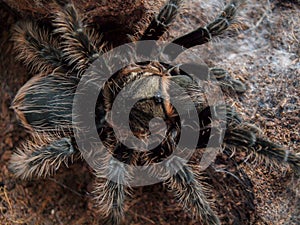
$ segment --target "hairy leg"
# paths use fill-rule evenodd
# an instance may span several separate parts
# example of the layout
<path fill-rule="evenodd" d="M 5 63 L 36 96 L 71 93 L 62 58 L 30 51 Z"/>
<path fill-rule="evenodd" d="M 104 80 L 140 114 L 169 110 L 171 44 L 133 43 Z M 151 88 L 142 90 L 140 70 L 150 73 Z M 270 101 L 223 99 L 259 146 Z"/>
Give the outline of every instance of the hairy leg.
<path fill-rule="evenodd" d="M 228 92 L 228 91 L 232 91 L 241 94 L 239 93 L 243 93 L 246 91 L 246 87 L 241 81 L 237 80 L 230 76 L 228 72 L 226 70 L 219 68 L 211 68 L 210 71 L 210 76 L 213 77 L 220 82 L 220 85 L 223 91 Z"/>
<path fill-rule="evenodd" d="M 137 43 L 137 53 L 140 55 L 150 55 L 157 44 L 156 41 L 160 39 L 160 38 L 168 29 L 172 22 L 175 18 L 177 14 L 181 4 L 182 0 L 169 0 L 164 7 L 160 10 L 159 14 L 152 19 L 151 22 L 143 34 L 139 39 L 138 37 L 138 41 L 144 41 L 148 40 L 147 45 L 143 44 Z M 148 42 L 152 40 L 152 43 Z"/>
<path fill-rule="evenodd" d="M 125 196 L 130 194 L 129 190 L 126 186 L 128 179 L 130 179 L 130 175 L 121 162 L 112 157 L 109 157 L 106 168 L 100 167 L 96 170 L 96 175 L 97 179 L 95 189 L 94 191 L 95 199 L 99 208 L 100 213 L 107 218 L 107 224 L 115 225 L 120 224 L 124 216 L 124 204 Z"/>
<path fill-rule="evenodd" d="M 77 152 L 73 146 L 72 142 L 70 137 L 62 137 L 58 135 L 48 135 L 37 133 L 33 135 L 33 139 L 23 144 L 22 149 L 20 148 L 12 155 L 9 168 L 16 176 L 25 179 L 31 179 L 35 177 L 42 177 L 44 178 L 55 173 L 59 168 L 63 164 L 68 165 L 68 161 L 73 161 L 74 156 Z"/>
<path fill-rule="evenodd" d="M 180 48 L 174 48 L 174 45 L 167 45 L 164 51 L 164 53 L 168 55 L 171 59 L 174 59 L 181 53 L 186 49 L 209 42 L 213 37 L 219 35 L 229 27 L 232 23 L 238 8 L 243 1 L 244 0 L 232 0 L 223 10 L 215 20 L 204 27 L 201 27 L 191 32 L 172 41 L 172 44 L 180 45 Z"/>
<path fill-rule="evenodd" d="M 68 62 L 69 66 L 72 66 L 75 71 L 84 72 L 93 61 L 98 58 L 102 50 L 103 46 L 101 46 L 101 38 L 92 31 L 88 30 L 82 19 L 75 8 L 74 3 L 67 3 L 58 0 L 57 2 L 58 6 L 55 10 L 54 16 L 55 16 L 53 24 L 56 28 L 54 32 L 62 37 L 61 49 L 63 53 L 63 58 Z"/>
<path fill-rule="evenodd" d="M 279 167 L 282 163 L 290 166 L 296 173 L 300 173 L 300 155 L 292 153 L 288 149 L 284 147 L 271 142 L 261 135 L 257 127 L 245 123 L 241 123 L 240 125 L 233 127 L 229 128 L 225 133 L 224 142 L 226 147 L 233 153 L 236 151 L 244 151 L 248 154 L 250 159 L 257 161 L 259 163 L 265 163 L 266 165 L 275 166 Z"/>
<path fill-rule="evenodd" d="M 58 42 L 55 40 L 47 29 L 39 27 L 37 24 L 30 22 L 19 22 L 14 28 L 14 32 L 12 38 L 15 44 L 15 48 L 18 53 L 18 58 L 22 60 L 31 71 L 35 73 L 39 73 L 42 71 L 45 73 L 50 72 L 57 68 L 66 69 L 62 57 L 62 52 L 60 51 Z"/>
<path fill-rule="evenodd" d="M 194 171 L 184 163 L 182 159 L 174 155 L 167 163 L 166 176 L 169 178 L 164 182 L 167 186 L 174 194 L 179 202 L 192 214 L 195 219 L 199 219 L 205 224 L 210 225 L 214 225 L 221 224 L 217 216 L 213 211 L 210 206 L 206 197 L 205 191 L 203 187 L 196 177 L 199 172 Z"/>
<path fill-rule="evenodd" d="M 246 87 L 245 86 L 242 82 L 231 77 L 227 71 L 223 69 L 219 68 L 210 68 L 209 70 L 205 64 L 190 63 L 186 63 L 174 68 L 172 68 L 171 73 L 173 77 L 177 75 L 184 75 L 191 76 L 191 75 L 200 80 L 216 80 L 219 82 L 220 86 L 224 92 L 228 92 L 233 91 L 240 94 L 246 91 Z M 170 78 L 173 79 L 175 78 Z"/>
<path fill-rule="evenodd" d="M 297 173 L 300 172 L 300 155 L 292 153 L 284 147 L 276 144 L 268 140 L 262 135 L 262 131 L 256 126 L 252 124 L 246 122 L 241 119 L 233 108 L 229 106 L 223 107 L 225 106 L 218 106 L 214 111 L 217 113 L 226 110 L 226 129 L 224 135 L 223 143 L 223 147 L 226 153 L 234 155 L 235 151 L 245 151 L 250 159 L 273 166 L 273 165 L 278 166 L 282 164 L 286 164 L 292 167 Z M 203 111 L 208 119 L 211 114 L 211 109 L 215 109 L 211 107 Z"/>
<path fill-rule="evenodd" d="M 147 28 L 144 33 L 139 39 L 140 40 L 158 40 L 168 29 L 170 25 L 175 18 L 177 14 L 182 1 L 183 0 L 169 0 L 165 6 L 160 10 L 159 14 L 152 19 L 150 24 Z"/>
<path fill-rule="evenodd" d="M 225 153 L 234 155 L 235 151 L 245 151 L 248 155 L 249 159 L 252 159 L 256 161 L 266 163 L 267 165 L 278 166 L 281 164 L 286 164 L 292 167 L 297 173 L 300 172 L 300 155 L 292 153 L 284 147 L 271 142 L 265 138 L 259 128 L 242 120 L 237 113 L 232 107 L 223 105 L 213 106 L 207 107 L 199 113 L 201 127 L 198 145 L 197 148 L 205 148 L 211 135 L 212 128 L 211 119 L 213 114 L 219 115 L 226 112 L 225 120 L 224 133 L 219 135 L 224 135 L 223 143 L 216 142 L 217 145 L 222 144 L 223 148 L 225 148 Z"/>

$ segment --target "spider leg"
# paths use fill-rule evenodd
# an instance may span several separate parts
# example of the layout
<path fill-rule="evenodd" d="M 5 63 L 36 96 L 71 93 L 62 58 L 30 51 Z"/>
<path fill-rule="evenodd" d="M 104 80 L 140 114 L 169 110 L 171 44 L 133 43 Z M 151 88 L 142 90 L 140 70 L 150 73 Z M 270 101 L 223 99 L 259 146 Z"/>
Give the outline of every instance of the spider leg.
<path fill-rule="evenodd" d="M 175 18 L 177 14 L 181 4 L 182 0 L 169 0 L 165 6 L 160 10 L 159 14 L 152 19 L 150 24 L 146 29 L 142 36 L 137 40 L 142 41 L 152 41 L 152 43 L 148 42 L 148 45 L 137 43 L 137 53 L 140 55 L 150 55 L 155 48 L 156 44 L 156 40 L 159 40 L 162 35 L 167 31 L 170 25 Z"/>
<path fill-rule="evenodd" d="M 200 123 L 201 125 L 200 130 L 199 141 L 197 147 L 199 148 L 203 148 L 207 147 L 208 142 L 211 137 L 221 137 L 224 135 L 223 143 L 219 142 L 218 139 L 214 139 L 215 147 L 222 145 L 226 152 L 233 155 L 237 151 L 244 151 L 248 154 L 250 159 L 256 160 L 260 163 L 263 162 L 269 165 L 279 166 L 281 164 L 289 164 L 297 173 L 300 172 L 300 155 L 292 153 L 282 146 L 273 143 L 265 139 L 261 134 L 260 128 L 243 121 L 232 107 L 223 105 L 208 106 L 199 113 Z M 212 114 L 219 114 L 226 112 L 226 127 L 225 132 L 217 134 L 218 133 L 211 134 L 212 128 L 211 122 Z"/>
<path fill-rule="evenodd" d="M 15 48 L 18 52 L 18 58 L 21 59 L 32 72 L 48 71 L 52 71 L 57 68 L 62 68 L 66 70 L 63 61 L 62 57 L 62 53 L 59 49 L 59 44 L 52 36 L 46 28 L 42 29 L 36 24 L 31 22 L 21 22 L 14 27 L 14 32 L 12 38 L 15 44 Z"/>
<path fill-rule="evenodd" d="M 278 166 L 280 164 L 287 164 L 291 166 L 296 172 L 300 172 L 300 158 L 299 154 L 295 154 L 289 151 L 282 146 L 273 143 L 267 140 L 261 135 L 261 131 L 256 126 L 243 121 L 232 107 L 223 105 L 219 105 L 215 106 L 210 106 L 199 112 L 199 116 L 201 125 L 200 136 L 197 148 L 205 148 L 211 135 L 211 119 L 213 113 L 219 114 L 226 111 L 226 129 L 224 133 L 223 146 L 226 152 L 232 152 L 228 154 L 233 154 L 237 151 L 243 151 L 247 152 L 251 158 L 260 162 L 265 162 L 266 164 Z M 216 142 L 217 147 L 220 143 Z M 215 133 L 214 136 L 218 136 Z"/>
<path fill-rule="evenodd" d="M 207 129 L 207 133 L 200 138 L 201 141 L 198 147 L 206 147 L 210 134 L 210 120 L 212 113 L 222 113 L 222 110 L 226 110 L 226 129 L 224 133 L 223 146 L 226 152 L 233 155 L 237 151 L 244 151 L 249 154 L 249 158 L 256 160 L 260 163 L 263 162 L 269 165 L 273 166 L 273 165 L 277 166 L 281 164 L 287 164 L 291 166 L 296 172 L 300 172 L 300 158 L 299 154 L 295 154 L 289 151 L 284 147 L 271 142 L 262 136 L 262 131 L 257 127 L 242 120 L 237 113 L 233 108 L 229 106 L 219 105 L 220 106 L 208 107 L 200 112 L 199 116 L 201 119 L 202 126 Z"/>
<path fill-rule="evenodd" d="M 229 91 L 233 91 L 237 93 L 244 93 L 246 90 L 246 88 L 244 84 L 240 81 L 231 77 L 227 71 L 223 69 L 219 68 L 210 68 L 209 74 L 210 72 L 210 77 L 213 77 L 220 82 L 220 87 L 221 87 L 223 91 L 227 92 Z"/>
<path fill-rule="evenodd" d="M 197 180 L 195 176 L 200 175 L 194 170 L 194 174 L 191 168 L 185 164 L 181 158 L 177 156 L 172 156 L 170 160 L 166 164 L 167 168 L 166 175 L 169 178 L 164 182 L 167 186 L 174 194 L 178 200 L 187 210 L 191 212 L 194 217 L 201 220 L 205 224 L 213 225 L 220 224 L 220 222 L 217 216 L 213 211 L 210 206 L 206 197 L 205 191 L 201 183 Z"/>
<path fill-rule="evenodd" d="M 281 164 L 286 164 L 290 166 L 294 169 L 296 173 L 300 173 L 300 158 L 299 154 L 294 154 L 284 147 L 273 143 L 261 136 L 257 127 L 243 123 L 241 124 L 230 128 L 226 130 L 224 140 L 225 145 L 230 149 L 233 149 L 245 151 L 252 157 L 252 159 L 256 160 L 260 163 L 263 162 L 268 165 L 274 166 L 278 166 Z"/>
<path fill-rule="evenodd" d="M 197 45 L 201 45 L 208 42 L 215 36 L 219 35 L 228 28 L 231 24 L 235 16 L 237 10 L 240 5 L 244 0 L 232 0 L 223 10 L 215 20 L 204 27 L 201 27 L 193 31 L 174 40 L 171 44 L 166 46 L 164 52 L 167 55 L 172 59 L 175 59 L 179 54 L 188 49 Z M 181 46 L 181 48 L 174 48 L 174 44 Z"/>
<path fill-rule="evenodd" d="M 210 145 L 210 147 L 216 148 L 220 148 L 223 143 L 223 138 L 227 128 L 228 130 L 228 124 L 234 125 L 241 124 L 242 120 L 234 109 L 228 105 L 211 105 L 213 106 L 208 106 L 202 110 L 198 112 L 198 116 L 200 125 L 199 139 L 198 140 L 197 148 L 204 148 L 208 147 L 208 142 Z M 217 123 L 213 123 L 215 119 Z"/>
<path fill-rule="evenodd" d="M 165 6 L 161 9 L 158 15 L 153 18 L 150 24 L 147 28 L 144 33 L 139 39 L 140 40 L 157 40 L 165 33 L 176 16 L 180 7 L 182 0 L 169 0 Z"/>
<path fill-rule="evenodd" d="M 55 16 L 53 24 L 56 28 L 53 33 L 59 34 L 62 38 L 61 49 L 63 53 L 63 57 L 68 63 L 75 71 L 84 72 L 89 65 L 96 59 L 98 58 L 102 50 L 103 46 L 100 45 L 101 38 L 92 31 L 88 30 L 82 19 L 75 8 L 73 3 L 66 3 L 58 0 L 56 1 L 59 6 L 55 11 Z"/>
<path fill-rule="evenodd" d="M 93 194 L 95 195 L 95 199 L 99 208 L 100 213 L 107 218 L 107 224 L 115 225 L 120 224 L 123 219 L 124 215 L 124 202 L 126 195 L 130 195 L 130 189 L 128 184 L 128 180 L 131 179 L 130 170 L 129 172 L 122 162 L 115 158 L 110 155 L 105 157 L 107 161 L 106 166 L 101 165 L 96 169 L 96 173 L 97 180 Z M 125 160 L 129 162 L 132 160 L 131 155 L 125 152 L 126 156 Z M 122 151 L 122 145 L 116 146 L 114 152 Z"/>
<path fill-rule="evenodd" d="M 220 86 L 224 92 L 233 91 L 237 93 L 242 93 L 246 91 L 246 87 L 245 86 L 241 81 L 237 80 L 230 76 L 228 72 L 226 70 L 219 68 L 211 68 L 207 71 L 207 66 L 203 64 L 204 65 L 193 63 L 185 63 L 177 67 L 173 68 L 172 68 L 171 72 L 172 76 L 181 75 L 185 75 L 190 76 L 192 75 L 201 80 L 208 80 L 215 79 L 219 82 Z"/>
<path fill-rule="evenodd" d="M 22 149 L 20 148 L 12 155 L 9 168 L 16 176 L 25 179 L 31 179 L 34 177 L 42 177 L 44 178 L 55 173 L 59 168 L 63 164 L 67 165 L 70 160 L 72 163 L 75 153 L 77 152 L 73 145 L 72 141 L 70 137 L 63 137 L 59 135 L 47 135 L 39 133 L 33 134 L 33 140 L 30 140 L 23 144 Z"/>

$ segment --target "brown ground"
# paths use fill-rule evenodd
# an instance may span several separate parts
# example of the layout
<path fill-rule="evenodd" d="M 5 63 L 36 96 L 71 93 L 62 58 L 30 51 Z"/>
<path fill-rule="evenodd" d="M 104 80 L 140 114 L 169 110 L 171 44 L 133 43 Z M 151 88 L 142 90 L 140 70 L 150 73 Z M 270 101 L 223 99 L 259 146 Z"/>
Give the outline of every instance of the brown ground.
<path fill-rule="evenodd" d="M 300 3 L 296 0 L 284 1 L 250 0 L 239 14 L 245 30 L 234 36 L 220 39 L 204 46 L 195 48 L 194 53 L 201 54 L 205 62 L 211 66 L 218 66 L 229 70 L 235 77 L 245 80 L 248 90 L 246 94 L 235 99 L 237 108 L 247 120 L 257 124 L 272 141 L 283 144 L 295 152 L 299 152 L 300 110 L 299 88 L 300 62 Z M 54 177 L 44 180 L 36 180 L 27 182 L 16 180 L 7 168 L 12 151 L 22 142 L 26 135 L 23 128 L 19 126 L 14 115 L 9 106 L 17 91 L 30 77 L 22 65 L 15 60 L 9 40 L 11 24 L 16 21 L 5 8 L 0 8 L 0 84 L 1 88 L 0 97 L 0 208 L 0 224 L 102 224 L 103 220 L 99 216 L 93 206 L 89 193 L 92 189 L 93 177 L 89 168 L 84 162 L 60 170 Z M 259 166 L 252 167 L 246 163 L 240 167 L 247 173 L 241 176 L 242 171 L 236 172 L 231 160 L 224 157 L 217 160 L 217 166 L 245 178 L 240 182 L 226 172 L 216 172 L 211 169 L 206 172 L 210 175 L 207 181 L 213 186 L 211 190 L 216 199 L 216 210 L 225 224 L 300 224 L 300 206 L 299 185 L 290 172 L 282 173 Z M 153 186 L 143 187 L 134 189 L 134 196 L 126 202 L 126 224 L 202 224 L 191 219 L 176 203 L 170 194 L 159 184 Z M 217 9 L 214 4 L 219 0 L 207 1 L 192 0 L 187 2 L 170 34 L 170 38 L 182 34 L 211 19 Z"/>

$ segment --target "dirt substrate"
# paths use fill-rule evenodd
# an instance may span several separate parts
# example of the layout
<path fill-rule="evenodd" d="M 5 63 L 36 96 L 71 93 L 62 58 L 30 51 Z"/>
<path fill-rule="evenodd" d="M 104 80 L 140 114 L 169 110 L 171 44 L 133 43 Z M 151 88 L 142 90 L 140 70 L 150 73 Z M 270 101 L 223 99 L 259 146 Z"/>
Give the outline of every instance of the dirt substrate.
<path fill-rule="evenodd" d="M 226 69 L 234 76 L 244 81 L 249 89 L 245 94 L 231 100 L 244 119 L 260 126 L 265 135 L 272 141 L 282 144 L 294 152 L 300 152 L 300 118 L 300 49 L 300 1 L 258 1 L 252 0 L 240 10 L 238 20 L 242 29 L 238 32 L 232 30 L 207 45 L 194 48 L 191 52 L 201 56 L 209 66 L 217 66 Z M 14 178 L 8 169 L 9 159 L 14 149 L 19 146 L 27 135 L 17 122 L 14 113 L 8 108 L 18 89 L 31 77 L 22 64 L 16 61 L 12 49 L 12 44 L 9 40 L 11 25 L 17 22 L 6 8 L 0 8 L 0 112 L 0 224 L 102 224 L 103 220 L 94 206 L 89 193 L 93 190 L 93 178 L 92 171 L 84 161 L 59 170 L 55 176 L 45 180 L 23 181 Z M 224 224 L 280 224 L 293 225 L 300 224 L 300 206 L 299 183 L 290 171 L 284 172 L 267 168 L 262 165 L 254 166 L 244 162 L 237 168 L 231 159 L 224 157 L 218 157 L 214 168 L 209 168 L 206 172 L 206 180 L 210 185 L 211 194 L 214 198 L 215 209 Z M 181 208 L 160 183 L 152 186 L 134 188 L 132 198 L 126 200 L 126 224 L 163 224 L 201 224 L 201 222 L 194 221 Z M 186 2 L 181 12 L 166 39 L 170 40 L 174 37 L 186 33 L 200 25 L 204 25 L 215 16 L 222 6 L 217 0 L 210 1 L 206 0 L 201 1 L 191 0 Z"/>

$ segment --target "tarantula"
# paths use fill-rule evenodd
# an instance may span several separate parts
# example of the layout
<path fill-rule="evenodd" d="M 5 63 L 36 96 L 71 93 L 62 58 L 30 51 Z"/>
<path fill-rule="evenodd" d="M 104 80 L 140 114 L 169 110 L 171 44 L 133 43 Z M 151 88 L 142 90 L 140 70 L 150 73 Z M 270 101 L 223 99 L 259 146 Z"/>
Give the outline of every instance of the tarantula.
<path fill-rule="evenodd" d="M 108 220 L 110 224 L 119 224 L 122 220 L 125 194 L 129 194 L 130 185 L 126 186 L 126 181 L 131 175 L 120 162 L 130 165 L 150 165 L 166 160 L 166 169 L 162 171 L 151 171 L 155 174 L 161 173 L 165 185 L 172 190 L 179 202 L 192 213 L 195 218 L 200 220 L 205 224 L 220 224 L 220 220 L 209 203 L 200 178 L 202 172 L 191 159 L 187 164 L 180 156 L 172 155 L 178 142 L 183 127 L 176 109 L 168 99 L 169 82 L 174 82 L 185 90 L 192 100 L 199 119 L 199 138 L 197 142 L 197 150 L 207 146 L 213 126 L 211 117 L 220 112 L 225 112 L 225 129 L 219 131 L 220 136 L 224 136 L 221 144 L 216 140 L 215 147 L 220 146 L 220 153 L 234 156 L 236 151 L 246 152 L 250 158 L 277 165 L 284 164 L 291 166 L 295 171 L 300 171 L 300 157 L 290 152 L 283 147 L 269 141 L 262 136 L 258 128 L 243 121 L 230 105 L 208 105 L 200 92 L 200 84 L 216 78 L 222 89 L 241 94 L 246 90 L 245 84 L 231 77 L 224 69 L 210 68 L 206 75 L 196 79 L 194 75 L 202 68 L 192 64 L 184 64 L 173 66 L 166 63 L 149 62 L 133 63 L 113 74 L 102 88 L 98 96 L 94 112 L 98 135 L 110 155 L 105 158 L 106 166 L 100 165 L 94 170 L 98 180 L 94 192 L 101 212 Z M 21 179 L 30 179 L 34 177 L 46 177 L 56 172 L 63 163 L 73 162 L 74 156 L 81 155 L 74 133 L 75 126 L 72 122 L 72 109 L 76 89 L 85 72 L 104 53 L 108 51 L 108 45 L 102 42 L 100 36 L 94 30 L 87 27 L 78 13 L 73 3 L 64 3 L 58 0 L 54 5 L 54 17 L 51 30 L 31 22 L 24 22 L 15 26 L 14 39 L 19 56 L 36 76 L 29 80 L 18 92 L 12 104 L 17 116 L 31 135 L 30 139 L 12 155 L 10 169 Z M 149 122 L 154 118 L 159 117 L 167 124 L 167 131 L 163 140 L 159 145 L 145 152 L 125 146 L 117 139 L 108 116 L 117 95 L 128 83 L 145 78 L 151 78 L 141 86 L 137 86 L 134 92 L 141 97 L 143 92 L 148 92 L 147 96 L 135 104 L 130 115 L 130 127 L 133 135 L 141 139 L 147 138 L 150 134 Z M 162 50 L 162 55 L 172 60 L 191 47 L 209 42 L 214 37 L 222 33 L 232 24 L 237 10 L 243 1 L 232 0 L 214 21 L 174 40 Z M 166 32 L 179 11 L 182 0 L 169 0 L 141 35 L 135 38 L 134 42 L 146 40 L 157 41 Z M 104 63 L 99 74 L 91 74 L 95 76 L 105 73 L 110 65 Z M 193 68 L 194 76 L 185 72 L 186 66 Z M 173 48 L 171 44 L 175 44 L 181 48 Z M 103 178 L 103 170 L 109 175 Z"/>

